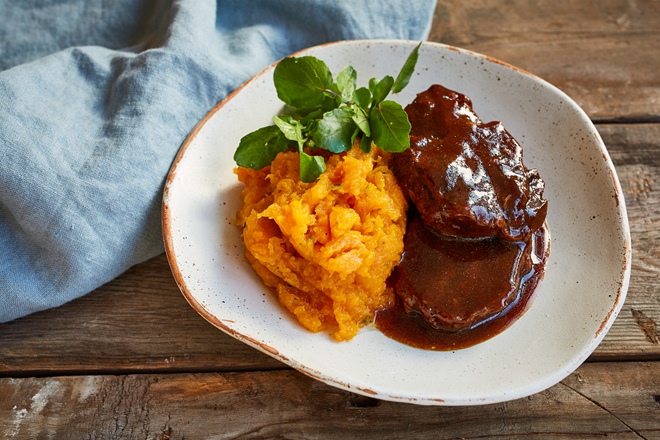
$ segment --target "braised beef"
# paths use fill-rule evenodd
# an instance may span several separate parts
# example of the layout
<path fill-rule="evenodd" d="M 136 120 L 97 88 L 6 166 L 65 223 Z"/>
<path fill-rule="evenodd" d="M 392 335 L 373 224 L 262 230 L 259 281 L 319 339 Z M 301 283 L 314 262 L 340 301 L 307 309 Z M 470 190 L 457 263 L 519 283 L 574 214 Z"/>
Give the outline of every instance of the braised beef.
<path fill-rule="evenodd" d="M 517 300 L 521 282 L 532 269 L 530 250 L 532 243 L 507 241 L 496 237 L 475 240 L 458 238 L 438 233 L 424 225 L 420 217 L 415 215 L 409 222 L 404 241 L 404 254 L 396 273 L 394 288 L 407 312 L 418 312 L 435 329 L 459 330 L 480 324 L 502 313 Z"/>
<path fill-rule="evenodd" d="M 466 347 L 482 341 L 503 330 L 526 310 L 543 272 L 548 253 L 549 233 L 545 225 L 547 202 L 543 197 L 544 183 L 538 172 L 523 165 L 521 145 L 497 122 L 483 123 L 475 113 L 468 97 L 439 85 L 435 85 L 421 94 L 406 108 L 412 126 L 410 150 L 392 156 L 392 169 L 411 204 L 402 258 L 390 280 L 398 299 L 396 305 L 378 312 L 375 324 L 390 337 L 418 347 L 442 350 Z"/>
<path fill-rule="evenodd" d="M 406 107 L 411 124 L 411 147 L 403 153 L 393 156 L 392 168 L 402 188 L 421 214 L 425 224 L 444 234 L 460 237 L 485 237 L 497 235 L 512 241 L 524 241 L 544 223 L 548 204 L 543 197 L 544 183 L 535 169 L 528 169 L 523 165 L 521 147 L 499 122 L 483 123 L 473 111 L 471 100 L 466 96 L 435 84 Z"/>
<path fill-rule="evenodd" d="M 466 348 L 485 341 L 500 333 L 517 321 L 531 305 L 538 285 L 541 281 L 549 252 L 549 232 L 544 225 L 532 235 L 532 247 L 527 247 L 524 252 L 532 251 L 532 269 L 521 279 L 519 288 L 515 298 L 510 299 L 511 303 L 502 311 L 473 324 L 459 329 L 456 324 L 461 324 L 457 319 L 454 324 L 449 321 L 450 329 L 446 320 L 438 322 L 446 327 L 434 328 L 425 320 L 420 311 L 406 309 L 400 296 L 393 304 L 377 312 L 375 322 L 377 328 L 389 337 L 405 344 L 422 349 L 447 351 Z M 496 297 L 498 293 L 492 291 L 489 282 L 497 272 L 489 268 L 482 274 L 475 278 L 475 283 L 482 282 L 481 289 L 484 296 L 490 294 Z M 453 295 L 456 301 L 462 301 L 462 292 L 455 290 L 450 285 L 446 291 L 436 290 L 434 285 L 427 285 L 425 295 L 431 295 L 433 291 L 438 295 L 446 295 L 445 301 L 451 299 L 449 295 Z M 424 229 L 442 240 L 471 241 L 468 239 L 458 239 L 435 233 L 427 228 Z M 443 270 L 429 260 L 425 266 L 430 270 Z M 501 244 L 514 244 L 497 237 L 488 238 Z M 442 258 L 444 263 L 452 264 L 450 260 Z M 407 287 L 408 290 L 421 285 Z M 462 319 L 463 324 L 468 320 Z M 425 258 L 422 254 L 419 258 Z"/>

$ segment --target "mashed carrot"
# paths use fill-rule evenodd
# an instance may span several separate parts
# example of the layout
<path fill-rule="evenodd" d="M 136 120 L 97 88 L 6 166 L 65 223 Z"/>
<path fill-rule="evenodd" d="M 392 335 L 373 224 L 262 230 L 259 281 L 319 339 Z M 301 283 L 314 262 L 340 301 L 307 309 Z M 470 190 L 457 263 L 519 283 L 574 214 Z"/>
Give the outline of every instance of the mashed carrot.
<path fill-rule="evenodd" d="M 246 257 L 265 284 L 275 289 L 278 299 L 297 319 L 301 325 L 313 332 L 328 331 L 339 341 L 350 339 L 356 335 L 360 327 L 371 320 L 376 310 L 390 304 L 394 298 L 392 290 L 386 286 L 386 280 L 399 261 L 403 248 L 407 203 L 394 177 L 387 166 L 387 155 L 375 146 L 369 154 L 363 153 L 356 144 L 348 153 L 328 157 L 326 171 L 313 184 L 299 181 L 299 155 L 294 152 L 280 153 L 270 166 L 258 171 L 240 167 L 235 170 L 239 180 L 246 185 L 241 195 L 244 203 L 238 214 L 246 247 Z"/>

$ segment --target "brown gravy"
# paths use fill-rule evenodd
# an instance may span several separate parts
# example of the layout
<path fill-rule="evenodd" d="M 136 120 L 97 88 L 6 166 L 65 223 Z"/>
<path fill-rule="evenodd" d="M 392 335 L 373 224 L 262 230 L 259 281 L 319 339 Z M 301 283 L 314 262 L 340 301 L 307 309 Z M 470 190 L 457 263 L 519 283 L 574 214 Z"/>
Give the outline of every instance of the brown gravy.
<path fill-rule="evenodd" d="M 521 147 L 499 122 L 484 123 L 474 112 L 469 97 L 434 84 L 405 108 L 412 126 L 410 149 L 393 156 L 392 169 L 411 205 L 402 258 L 389 280 L 396 294 L 396 305 L 377 312 L 374 323 L 386 335 L 409 345 L 430 350 L 452 350 L 471 346 L 491 338 L 512 324 L 529 306 L 543 274 L 548 253 L 549 233 L 545 222 L 547 203 L 543 196 L 544 184 L 537 170 L 524 167 Z"/>
<path fill-rule="evenodd" d="M 513 243 L 515 247 L 522 246 L 529 257 L 529 265 L 524 273 L 520 274 L 520 282 L 508 301 L 498 312 L 481 320 L 475 321 L 473 325 L 458 330 L 433 328 L 417 311 L 406 311 L 400 295 L 392 307 L 382 309 L 376 313 L 375 326 L 388 337 L 417 348 L 442 351 L 466 348 L 475 345 L 493 337 L 512 325 L 528 308 L 532 301 L 537 286 L 543 276 L 545 264 L 549 253 L 549 234 L 545 226 L 534 232 L 529 244 Z M 430 284 L 442 278 L 441 283 L 445 284 L 448 278 L 471 290 L 472 298 L 459 297 L 456 290 L 448 289 L 445 293 L 444 301 L 461 298 L 451 309 L 457 312 L 470 313 L 476 309 L 474 301 L 488 306 L 493 299 L 499 300 L 500 296 L 492 293 L 509 281 L 512 272 L 502 272 L 491 268 L 505 269 L 511 264 L 513 250 L 512 243 L 498 238 L 489 239 L 489 242 L 478 243 L 473 250 L 451 237 L 437 235 L 426 242 L 424 238 L 415 253 L 414 259 L 427 261 L 418 268 L 419 276 L 412 279 L 419 290 L 428 289 Z M 397 283 L 397 271 L 390 282 Z M 427 237 L 430 232 L 426 231 L 420 235 Z M 407 259 L 404 252 L 403 262 Z"/>

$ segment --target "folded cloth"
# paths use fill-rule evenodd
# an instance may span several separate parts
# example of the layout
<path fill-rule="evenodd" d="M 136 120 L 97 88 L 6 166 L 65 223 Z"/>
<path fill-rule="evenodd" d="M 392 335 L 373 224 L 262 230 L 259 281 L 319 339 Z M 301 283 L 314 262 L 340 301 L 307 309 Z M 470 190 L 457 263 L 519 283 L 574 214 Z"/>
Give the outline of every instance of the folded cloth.
<path fill-rule="evenodd" d="M 189 131 L 220 100 L 260 69 L 297 50 L 329 41 L 371 38 L 426 39 L 436 0 L 332 0 L 118 0 L 110 2 L 90 2 L 83 0 L 23 0 L 0 3 L 0 121 L 0 323 L 59 305 L 90 292 L 132 266 L 163 252 L 160 224 L 160 207 L 164 180 L 173 159 Z"/>

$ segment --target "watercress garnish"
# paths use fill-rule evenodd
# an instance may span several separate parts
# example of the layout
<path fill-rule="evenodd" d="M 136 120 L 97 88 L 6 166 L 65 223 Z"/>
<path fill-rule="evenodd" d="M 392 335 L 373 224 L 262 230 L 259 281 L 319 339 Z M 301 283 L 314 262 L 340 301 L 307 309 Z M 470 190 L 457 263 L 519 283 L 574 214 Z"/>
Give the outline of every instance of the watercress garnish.
<path fill-rule="evenodd" d="M 336 154 L 350 150 L 356 138 L 360 137 L 360 149 L 369 153 L 372 142 L 384 151 L 399 152 L 406 150 L 410 144 L 409 135 L 411 127 L 406 113 L 402 106 L 394 101 L 385 99 L 392 93 L 398 93 L 408 84 L 416 65 L 420 43 L 412 51 L 395 79 L 388 75 L 381 79 L 371 78 L 367 87 L 357 87 L 357 73 L 352 66 L 345 67 L 334 78 L 326 63 L 312 56 L 283 58 L 275 68 L 273 78 L 278 97 L 286 104 L 283 114 L 273 117 L 274 125 L 261 128 L 243 137 L 234 155 L 235 162 L 240 166 L 255 169 L 260 169 L 270 164 L 278 153 L 296 146 L 300 157 L 300 179 L 304 182 L 314 182 L 325 169 L 325 162 L 322 156 L 306 154 L 304 148 L 320 148 Z"/>

